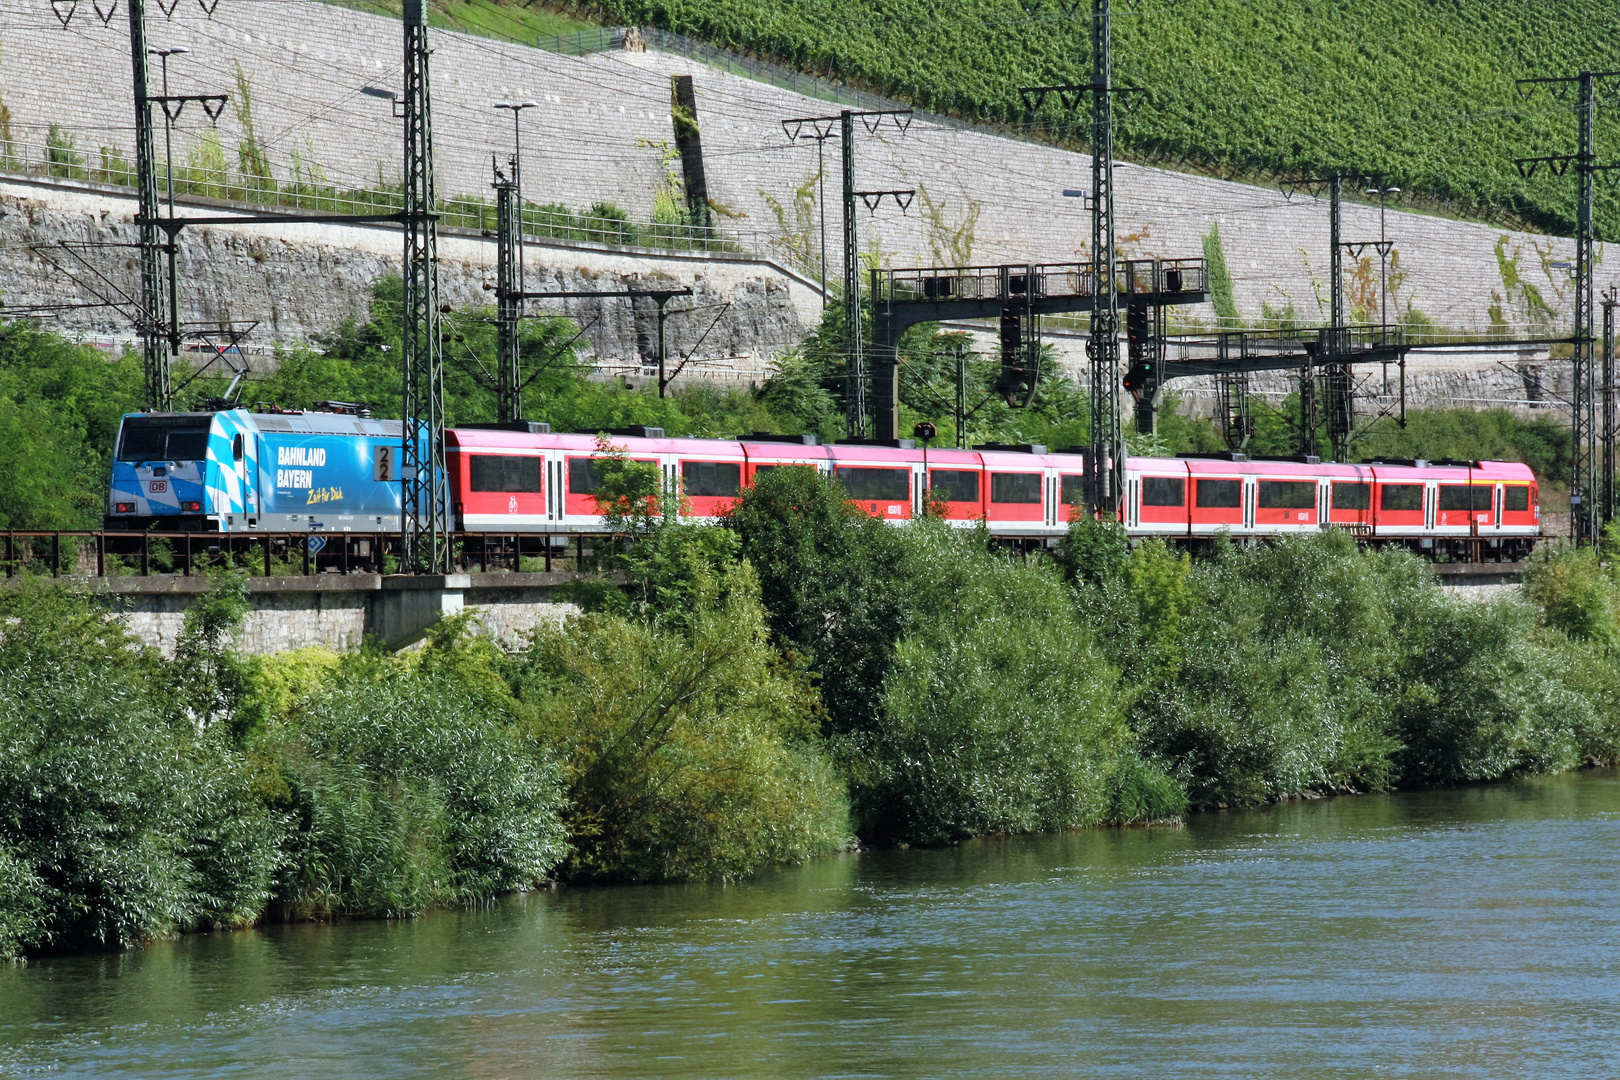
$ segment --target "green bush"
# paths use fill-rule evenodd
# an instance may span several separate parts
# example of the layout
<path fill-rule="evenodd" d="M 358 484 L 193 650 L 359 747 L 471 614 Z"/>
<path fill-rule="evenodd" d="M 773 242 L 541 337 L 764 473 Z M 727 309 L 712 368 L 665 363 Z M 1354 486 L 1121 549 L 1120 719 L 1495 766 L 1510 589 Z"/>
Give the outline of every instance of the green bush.
<path fill-rule="evenodd" d="M 1447 601 L 1432 593 L 1418 595 L 1398 613 L 1407 660 L 1401 673 L 1396 718 L 1403 747 L 1396 758 L 1403 784 L 1415 785 L 1496 779 L 1512 775 L 1568 769 L 1578 763 L 1579 732 L 1595 728 L 1591 701 L 1565 682 L 1558 654 L 1535 639 L 1536 609 L 1518 598 L 1487 602 Z"/>
<path fill-rule="evenodd" d="M 880 708 L 879 697 L 895 645 L 910 630 L 912 614 L 904 565 L 906 534 L 868 516 L 848 501 L 841 488 L 812 468 L 783 468 L 766 473 L 747 489 L 725 521 L 739 536 L 741 553 L 757 570 L 770 627 L 780 644 L 805 657 L 816 673 L 831 733 L 873 728 Z"/>
<path fill-rule="evenodd" d="M 566 851 L 560 816 L 557 765 L 547 749 L 517 732 L 466 679 L 445 678 L 430 656 L 419 662 L 363 654 L 345 659 L 331 678 L 295 700 L 289 712 L 266 723 L 257 750 L 275 769 L 267 787 L 296 822 L 276 896 L 285 917 L 324 917 L 337 914 L 395 917 L 414 914 L 432 906 L 478 899 L 545 881 Z"/>
<path fill-rule="evenodd" d="M 84 596 L 36 586 L 0 599 L 0 853 L 0 923 L 10 951 L 77 945 L 121 946 L 195 926 L 240 925 L 253 921 L 262 909 L 279 859 L 280 819 L 254 797 L 248 765 L 219 731 L 200 731 L 191 718 L 174 709 L 156 661 L 126 637 L 120 625 Z"/>
<path fill-rule="evenodd" d="M 1436 589 L 1420 563 L 1403 555 L 1360 551 L 1341 533 L 1248 548 L 1223 545 L 1212 562 L 1190 567 L 1172 635 L 1162 596 L 1143 595 L 1144 585 L 1163 595 L 1166 585 L 1138 568 L 1157 557 L 1142 547 L 1133 552 L 1125 572 L 1101 589 L 1096 609 L 1114 658 L 1138 688 L 1132 720 L 1151 756 L 1184 782 L 1195 805 L 1255 802 L 1299 790 L 1389 786 L 1397 780 L 1389 757 L 1396 747 L 1388 700 L 1401 692 L 1397 672 L 1401 647 L 1393 635 L 1396 598 L 1404 592 Z"/>
<path fill-rule="evenodd" d="M 869 729 L 852 733 L 844 742 L 864 837 L 936 844 L 986 832 L 1027 831 L 1096 824 L 1121 811 L 1134 819 L 1176 817 L 1185 805 L 1178 791 L 1147 781 L 1148 768 L 1134 758 L 1134 741 L 1125 725 L 1117 676 L 1091 644 L 1071 596 L 1052 567 L 1044 563 L 1017 561 L 986 551 L 982 536 L 955 533 L 943 524 L 926 521 L 907 530 L 908 568 L 918 609 L 912 633 L 899 643 L 883 686 L 881 719 Z"/>
<path fill-rule="evenodd" d="M 697 598 L 681 633 L 612 615 L 594 615 L 540 630 L 513 670 L 512 680 L 525 704 L 536 712 L 535 729 L 564 757 L 568 799 L 565 814 L 574 851 L 564 870 L 574 879 L 649 881 L 738 878 L 773 863 L 794 862 L 841 847 L 849 834 L 844 789 L 817 741 L 813 695 L 804 678 L 769 645 L 753 572 L 745 565 L 731 570 L 722 602 L 713 589 Z"/>
<path fill-rule="evenodd" d="M 42 941 L 46 927 L 45 884 L 27 862 L 7 848 L 0 848 L 0 962 L 15 961 L 29 947 Z"/>
<path fill-rule="evenodd" d="M 1526 597 L 1540 609 L 1544 624 L 1574 640 L 1594 642 L 1607 650 L 1620 643 L 1620 591 L 1610 573 L 1600 564 L 1597 553 L 1590 548 L 1578 548 L 1550 542 L 1538 548 L 1531 560 L 1525 583 Z"/>

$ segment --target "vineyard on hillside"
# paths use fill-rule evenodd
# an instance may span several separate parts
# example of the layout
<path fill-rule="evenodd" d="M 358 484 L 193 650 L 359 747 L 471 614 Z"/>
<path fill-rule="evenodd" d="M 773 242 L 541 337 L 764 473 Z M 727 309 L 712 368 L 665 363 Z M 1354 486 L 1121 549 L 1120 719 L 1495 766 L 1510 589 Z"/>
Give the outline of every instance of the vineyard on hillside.
<path fill-rule="evenodd" d="M 1379 177 L 1452 214 L 1512 218 L 1549 231 L 1569 232 L 1574 218 L 1574 175 L 1520 177 L 1514 157 L 1574 152 L 1574 105 L 1543 92 L 1522 99 L 1514 79 L 1620 69 L 1620 6 L 1604 0 L 1140 0 L 1115 0 L 1115 82 L 1147 89 L 1146 100 L 1121 118 L 1120 151 L 1129 159 L 1250 179 L 1344 169 Z M 1015 127 L 1083 147 L 1084 118 L 1067 117 L 1054 99 L 1029 123 L 1017 87 L 1089 80 L 1089 3 L 1073 16 L 1049 0 L 1031 17 L 1019 0 L 968 0 L 944 6 L 925 0 L 605 0 L 567 10 L 600 22 L 654 26 L 895 97 L 933 111 Z M 1598 160 L 1620 160 L 1619 80 L 1598 114 Z M 1620 239 L 1620 199 L 1599 183 L 1599 235 Z M 442 11 L 453 22 L 467 3 L 444 0 Z M 533 4 L 506 0 L 515 9 L 533 12 Z"/>

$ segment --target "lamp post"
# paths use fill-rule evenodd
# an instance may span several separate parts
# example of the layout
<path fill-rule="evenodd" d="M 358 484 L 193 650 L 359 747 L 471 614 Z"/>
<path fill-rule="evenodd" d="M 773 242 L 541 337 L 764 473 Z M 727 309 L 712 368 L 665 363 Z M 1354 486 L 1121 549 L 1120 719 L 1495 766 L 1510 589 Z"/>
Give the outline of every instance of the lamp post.
<path fill-rule="evenodd" d="M 1378 196 L 1380 211 L 1380 241 L 1378 246 L 1381 264 L 1380 289 L 1380 317 L 1381 335 L 1387 334 L 1387 259 L 1390 248 L 1387 238 L 1386 221 L 1386 201 L 1388 196 L 1397 195 L 1402 191 L 1398 186 L 1367 188 L 1364 194 Z"/>
<path fill-rule="evenodd" d="M 515 236 L 518 290 L 522 291 L 525 286 L 523 243 L 523 205 L 521 181 L 521 149 L 520 118 L 523 110 L 539 106 L 537 101 L 530 100 L 516 102 L 500 101 L 493 103 L 493 109 L 511 111 L 514 127 L 513 182 L 516 207 L 517 228 Z"/>

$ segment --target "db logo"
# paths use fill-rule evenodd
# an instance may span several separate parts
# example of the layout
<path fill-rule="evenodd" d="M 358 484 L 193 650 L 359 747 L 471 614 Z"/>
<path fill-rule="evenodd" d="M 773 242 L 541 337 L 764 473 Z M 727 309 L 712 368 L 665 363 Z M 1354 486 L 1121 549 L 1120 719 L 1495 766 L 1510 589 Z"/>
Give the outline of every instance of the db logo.
<path fill-rule="evenodd" d="M 167 490 L 167 481 L 149 481 L 149 494 L 156 494 L 165 493 Z"/>

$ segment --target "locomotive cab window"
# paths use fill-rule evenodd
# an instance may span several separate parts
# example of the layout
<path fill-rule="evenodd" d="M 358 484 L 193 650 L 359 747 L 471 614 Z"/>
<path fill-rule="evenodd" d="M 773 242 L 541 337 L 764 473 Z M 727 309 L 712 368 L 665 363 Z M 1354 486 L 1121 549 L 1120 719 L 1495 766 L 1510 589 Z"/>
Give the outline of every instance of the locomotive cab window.
<path fill-rule="evenodd" d="M 1335 482 L 1332 486 L 1332 510 L 1368 510 L 1371 505 L 1371 484 L 1366 482 Z"/>
<path fill-rule="evenodd" d="M 682 477 L 685 493 L 693 497 L 736 497 L 740 493 L 741 481 L 741 466 L 733 463 L 719 462 L 685 461 L 682 465 Z"/>
<path fill-rule="evenodd" d="M 1281 481 L 1261 480 L 1258 484 L 1258 499 L 1257 504 L 1260 508 L 1281 509 L 1311 509 L 1315 506 L 1316 492 L 1316 485 L 1314 481 Z"/>
<path fill-rule="evenodd" d="M 1385 511 L 1421 511 L 1423 507 L 1423 488 L 1421 484 L 1387 484 L 1382 486 L 1380 500 L 1380 508 Z"/>
<path fill-rule="evenodd" d="M 972 470 L 930 470 L 930 488 L 936 498 L 951 502 L 968 502 L 977 503 L 979 499 L 979 472 Z"/>
<path fill-rule="evenodd" d="M 474 492 L 542 493 L 541 459 L 536 457 L 509 455 L 471 455 L 470 460 L 470 489 Z"/>
<path fill-rule="evenodd" d="M 1061 474 L 1060 499 L 1062 505 L 1069 506 L 1079 505 L 1083 502 L 1084 494 L 1084 476 L 1077 474 Z"/>
<path fill-rule="evenodd" d="M 840 466 L 835 469 L 835 477 L 843 486 L 851 499 L 859 501 L 879 501 L 902 502 L 910 499 L 910 486 L 911 470 L 907 468 L 889 468 Z"/>
<path fill-rule="evenodd" d="M 119 460 L 128 462 L 200 460 L 206 456 L 209 418 L 181 416 L 177 417 L 133 417 L 125 421 L 117 455 Z"/>
<path fill-rule="evenodd" d="M 1527 485 L 1517 485 L 1504 488 L 1504 502 L 1503 509 L 1507 512 L 1525 512 L 1529 510 L 1529 489 Z"/>
<path fill-rule="evenodd" d="M 1199 479 L 1196 484 L 1196 503 L 1199 508 L 1239 508 L 1242 504 L 1242 481 L 1233 479 Z"/>
<path fill-rule="evenodd" d="M 1182 507 L 1185 503 L 1185 480 L 1178 477 L 1155 477 L 1149 476 L 1142 479 L 1142 502 L 1143 506 L 1166 507 Z"/>
<path fill-rule="evenodd" d="M 1041 500 L 1041 476 L 1037 473 L 992 473 L 991 478 L 991 502 L 1005 504 L 1039 504 Z"/>
<path fill-rule="evenodd" d="M 1440 485 L 1439 509 L 1443 511 L 1490 511 L 1493 500 L 1493 490 L 1490 486 L 1450 485 Z"/>

